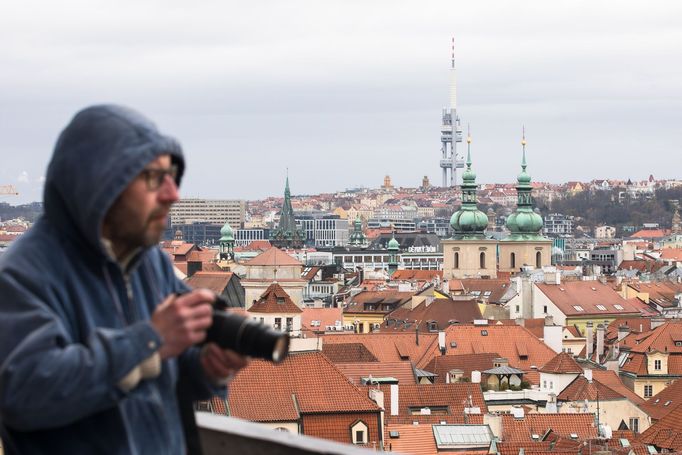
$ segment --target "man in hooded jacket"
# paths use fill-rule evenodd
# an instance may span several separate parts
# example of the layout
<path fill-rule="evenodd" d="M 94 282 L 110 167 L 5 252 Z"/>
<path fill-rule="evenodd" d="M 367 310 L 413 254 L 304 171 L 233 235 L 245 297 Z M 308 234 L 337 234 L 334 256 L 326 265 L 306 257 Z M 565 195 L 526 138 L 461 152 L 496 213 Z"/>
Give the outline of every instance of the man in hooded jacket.
<path fill-rule="evenodd" d="M 87 108 L 77 114 L 59 137 L 47 173 L 44 192 L 44 215 L 0 257 L 0 434 L 6 453 L 184 454 L 185 444 L 175 391 L 179 375 L 194 400 L 225 392 L 224 379 L 245 365 L 245 358 L 210 343 L 200 349 L 194 345 L 203 340 L 211 321 L 211 301 L 216 297 L 208 290 L 189 290 L 175 275 L 168 257 L 158 247 L 171 204 L 178 199 L 178 187 L 185 166 L 181 148 L 175 140 L 163 135 L 144 116 L 121 106 L 106 105 Z"/>

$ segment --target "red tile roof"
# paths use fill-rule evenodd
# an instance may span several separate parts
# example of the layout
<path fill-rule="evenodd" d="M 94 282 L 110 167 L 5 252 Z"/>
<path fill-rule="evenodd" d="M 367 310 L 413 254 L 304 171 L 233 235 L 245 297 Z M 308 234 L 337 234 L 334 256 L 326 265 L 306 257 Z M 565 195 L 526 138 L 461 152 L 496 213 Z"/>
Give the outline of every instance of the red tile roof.
<path fill-rule="evenodd" d="M 480 325 L 466 324 L 451 326 L 446 329 L 446 342 L 447 354 L 452 355 L 480 353 L 496 353 L 509 360 L 509 366 L 520 369 L 526 372 L 531 371 L 531 366 L 539 367 L 545 364 L 556 355 L 554 351 L 538 339 L 526 328 L 515 325 L 511 326 L 501 325 Z M 441 355 L 437 344 L 418 362 L 417 367 L 422 368 L 435 357 Z M 451 347 L 454 342 L 456 347 Z"/>
<path fill-rule="evenodd" d="M 609 286 L 597 281 L 566 281 L 559 285 L 540 283 L 536 284 L 537 288 L 551 300 L 565 316 L 584 316 L 593 315 L 617 317 L 640 314 L 639 309 L 633 306 L 631 302 L 624 299 Z M 580 306 L 582 311 L 575 307 Z M 618 305 L 621 309 L 614 305 Z"/>
<path fill-rule="evenodd" d="M 461 281 L 466 293 L 467 294 L 471 295 L 472 292 L 476 291 L 481 294 L 477 297 L 493 303 L 497 303 L 501 302 L 502 298 L 509 290 L 511 283 L 509 279 L 463 279 Z M 488 295 L 484 295 L 487 293 L 491 293 Z"/>
<path fill-rule="evenodd" d="M 353 342 L 334 344 L 326 343 L 327 337 L 325 337 L 323 341 L 323 353 L 334 363 L 347 363 L 360 362 L 364 363 L 371 362 L 378 362 L 378 359 L 369 351 L 365 345 L 361 343 Z"/>
<path fill-rule="evenodd" d="M 605 371 L 593 370 L 593 380 L 590 382 L 582 375 L 578 377 L 561 392 L 556 398 L 560 401 L 576 401 L 619 400 L 627 399 L 636 404 L 641 404 L 644 400 L 638 396 L 624 385 L 613 371 Z M 596 373 L 605 373 L 604 375 L 594 374 Z"/>
<path fill-rule="evenodd" d="M 433 432 L 432 425 L 426 424 L 415 425 L 411 424 L 395 424 L 387 425 L 386 432 L 385 443 L 386 451 L 416 455 L 438 455 L 438 450 Z M 399 438 L 392 438 L 388 435 L 392 432 L 398 432 Z M 519 455 L 517 453 L 512 455 Z"/>
<path fill-rule="evenodd" d="M 669 234 L 669 230 L 661 229 L 644 229 L 639 231 L 638 231 L 630 236 L 632 238 L 642 238 L 647 239 L 660 238 L 664 237 Z"/>
<path fill-rule="evenodd" d="M 618 318 L 609 323 L 606 329 L 605 335 L 605 339 L 608 342 L 613 342 L 617 341 L 618 335 L 618 328 L 621 326 L 626 326 L 630 329 L 629 333 L 640 333 L 650 331 L 651 318 L 646 318 L 639 316 L 641 317 L 625 318 Z"/>
<path fill-rule="evenodd" d="M 682 248 L 665 248 L 661 250 L 661 258 L 664 259 L 678 261 L 682 261 Z"/>
<path fill-rule="evenodd" d="M 305 269 L 304 270 L 301 277 L 301 278 L 309 281 L 314 279 L 317 274 L 321 269 L 321 267 L 310 267 Z"/>
<path fill-rule="evenodd" d="M 379 408 L 366 394 L 351 383 L 322 353 L 317 352 L 291 353 L 280 365 L 255 359 L 245 368 L 238 373 L 230 386 L 228 397 L 229 409 L 232 416 L 254 421 L 289 421 L 298 419 L 299 415 L 308 414 L 354 412 L 379 412 Z"/>
<path fill-rule="evenodd" d="M 248 309 L 249 313 L 302 313 L 302 310 L 292 301 L 290 297 L 278 283 L 274 282 L 264 292 L 256 303 L 255 303 Z"/>
<path fill-rule="evenodd" d="M 575 373 L 579 374 L 583 372 L 583 368 L 577 363 L 573 357 L 573 355 L 566 352 L 561 352 L 540 368 L 539 372 L 558 374 L 568 374 Z"/>
<path fill-rule="evenodd" d="M 394 290 L 382 290 L 380 291 L 363 291 L 352 297 L 350 301 L 344 309 L 344 313 L 381 312 L 387 313 L 402 305 L 406 302 L 410 300 L 415 293 L 413 292 L 402 292 Z"/>
<path fill-rule="evenodd" d="M 437 278 L 441 279 L 443 274 L 442 270 L 396 270 L 391 277 L 392 282 L 393 281 L 403 280 L 408 281 L 414 280 L 421 281 L 431 281 Z"/>
<path fill-rule="evenodd" d="M 660 392 L 652 397 L 639 407 L 643 410 L 643 411 L 650 415 L 653 420 L 659 420 L 666 416 L 673 410 L 682 405 L 682 380 L 678 379 Z"/>
<path fill-rule="evenodd" d="M 245 246 L 241 247 L 236 247 L 234 251 L 241 251 L 239 252 L 248 251 L 264 251 L 273 248 L 269 241 L 265 240 L 255 240 Z"/>
<path fill-rule="evenodd" d="M 594 414 L 589 413 L 544 413 L 527 414 L 522 418 L 516 418 L 511 415 L 502 415 L 502 440 L 505 442 L 511 441 L 524 442 L 529 442 L 533 441 L 532 435 L 535 434 L 541 437 L 550 429 L 556 434 L 565 438 L 570 438 L 571 434 L 576 434 L 579 441 L 592 439 L 596 439 L 598 435 L 594 422 Z"/>
<path fill-rule="evenodd" d="M 197 250 L 199 249 L 191 250 L 187 256 L 187 261 L 207 263 L 214 261 L 219 254 L 217 250 L 205 249 Z"/>
<path fill-rule="evenodd" d="M 534 335 L 539 339 L 543 339 L 544 337 L 545 318 L 530 318 L 526 319 L 522 319 L 522 324 L 517 324 L 517 321 L 514 319 L 502 319 L 498 320 L 490 321 L 491 324 L 514 325 L 521 325 L 530 331 Z"/>
<path fill-rule="evenodd" d="M 389 333 L 377 332 L 379 333 L 357 334 L 325 334 L 323 344 L 323 350 L 327 349 L 334 344 L 340 344 L 359 343 L 365 346 L 368 351 L 380 362 L 388 362 L 408 360 L 415 362 L 423 357 L 426 353 L 430 353 L 434 348 L 437 350 L 437 333 L 419 333 L 419 344 L 417 344 L 415 334 L 411 333 Z M 343 362 L 345 363 L 356 361 L 358 360 L 346 360 Z"/>
<path fill-rule="evenodd" d="M 208 272 L 200 271 L 202 272 L 197 272 L 186 280 L 187 285 L 193 288 L 205 288 L 210 290 L 217 294 L 221 294 L 225 289 L 233 276 L 233 272 Z"/>
<path fill-rule="evenodd" d="M 288 254 L 275 247 L 272 247 L 255 257 L 245 263 L 246 266 L 302 266 L 303 264 Z"/>
<path fill-rule="evenodd" d="M 549 439 L 529 442 L 527 441 L 520 442 L 516 441 L 503 441 L 496 444 L 497 450 L 499 455 L 519 455 L 522 448 L 525 454 L 539 455 L 560 453 L 565 454 L 569 453 L 579 455 L 583 447 L 582 442 L 569 440 L 562 438 L 558 441 L 554 437 Z M 557 442 L 560 442 L 561 446 L 557 448 Z M 542 438 L 543 434 L 538 435 Z"/>
<path fill-rule="evenodd" d="M 303 311 L 301 315 L 301 324 L 307 327 L 314 331 L 324 331 L 326 326 L 336 326 L 337 322 L 343 326 L 343 315 L 342 308 L 337 307 L 335 308 L 303 308 Z M 319 325 L 312 326 L 312 321 L 319 321 Z"/>
<path fill-rule="evenodd" d="M 349 378 L 354 385 L 362 385 L 362 378 L 379 378 L 392 377 L 398 380 L 399 385 L 415 385 L 416 381 L 413 369 L 411 363 L 403 361 L 397 362 L 381 362 L 372 361 L 368 362 L 348 363 L 335 363 L 337 368 Z"/>
<path fill-rule="evenodd" d="M 463 323 L 469 323 L 482 318 L 479 306 L 475 300 L 459 300 L 455 301 L 450 299 L 435 299 L 430 303 L 424 301 L 412 309 L 407 308 L 403 306 L 386 315 L 384 324 L 382 324 L 381 330 L 385 331 L 406 330 L 414 331 L 416 326 L 421 331 L 429 331 L 428 322 L 436 322 L 436 330 L 443 330 L 449 326 L 452 322 Z M 414 321 L 407 330 L 404 325 L 398 325 L 395 320 L 401 320 Z"/>
<path fill-rule="evenodd" d="M 427 407 L 432 408 L 432 414 L 426 417 L 443 419 L 448 416 L 459 416 L 464 422 L 464 409 L 469 406 L 469 397 L 471 397 L 471 405 L 480 409 L 481 416 L 487 412 L 487 407 L 479 384 L 467 383 L 451 383 L 447 384 L 432 384 L 398 385 L 398 411 L 399 417 L 413 419 L 410 421 L 420 421 L 419 409 Z M 384 393 L 385 422 L 390 423 L 394 420 L 399 420 L 393 423 L 400 423 L 400 419 L 390 415 L 392 398 L 390 385 L 380 385 L 379 387 Z M 447 410 L 446 415 L 434 415 L 434 408 L 443 408 Z"/>
<path fill-rule="evenodd" d="M 485 353 L 481 354 L 445 355 L 435 357 L 421 369 L 438 375 L 436 379 L 436 383 L 445 383 L 447 375 L 452 369 L 462 370 L 463 377 L 470 378 L 472 371 L 484 371 L 493 367 L 493 360 L 501 356 L 496 353 Z"/>
<path fill-rule="evenodd" d="M 676 408 L 655 423 L 640 435 L 639 440 L 641 442 L 654 445 L 660 448 L 676 451 L 682 451 L 682 406 L 677 406 Z"/>

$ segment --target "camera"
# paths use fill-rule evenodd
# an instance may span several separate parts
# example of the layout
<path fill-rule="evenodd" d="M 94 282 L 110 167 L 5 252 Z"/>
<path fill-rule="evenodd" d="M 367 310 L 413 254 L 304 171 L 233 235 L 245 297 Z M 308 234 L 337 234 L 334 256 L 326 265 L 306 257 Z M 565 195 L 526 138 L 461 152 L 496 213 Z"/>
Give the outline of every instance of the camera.
<path fill-rule="evenodd" d="M 289 335 L 264 325 L 250 318 L 223 311 L 232 305 L 222 296 L 216 296 L 213 313 L 213 321 L 207 332 L 205 342 L 213 342 L 222 348 L 232 350 L 242 355 L 268 360 L 278 364 L 287 356 L 289 347 Z"/>

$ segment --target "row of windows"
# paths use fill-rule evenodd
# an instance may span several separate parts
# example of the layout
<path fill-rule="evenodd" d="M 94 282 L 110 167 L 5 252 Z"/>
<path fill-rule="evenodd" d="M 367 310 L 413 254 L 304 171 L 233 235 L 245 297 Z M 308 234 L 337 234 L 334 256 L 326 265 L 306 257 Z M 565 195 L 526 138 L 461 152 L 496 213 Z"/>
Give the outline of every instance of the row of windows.
<path fill-rule="evenodd" d="M 479 268 L 484 269 L 486 268 L 486 253 L 481 251 L 479 258 Z M 542 268 L 542 257 L 541 252 L 537 251 L 536 254 L 536 263 L 535 268 Z M 454 268 L 457 269 L 460 267 L 460 259 L 459 252 L 454 252 Z M 516 268 L 516 254 L 512 252 L 510 255 L 510 268 Z"/>

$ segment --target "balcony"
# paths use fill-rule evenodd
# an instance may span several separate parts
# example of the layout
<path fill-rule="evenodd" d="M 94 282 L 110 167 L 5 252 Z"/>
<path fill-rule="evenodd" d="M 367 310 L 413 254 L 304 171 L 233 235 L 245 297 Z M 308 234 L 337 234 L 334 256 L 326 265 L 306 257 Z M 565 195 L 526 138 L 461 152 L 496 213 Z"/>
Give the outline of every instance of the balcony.
<path fill-rule="evenodd" d="M 254 455 L 293 455 L 297 454 L 362 455 L 370 455 L 375 451 L 354 446 L 287 432 L 276 431 L 260 424 L 229 417 L 202 412 L 196 412 L 196 419 L 204 455 L 214 455 L 229 453 L 238 453 Z"/>

